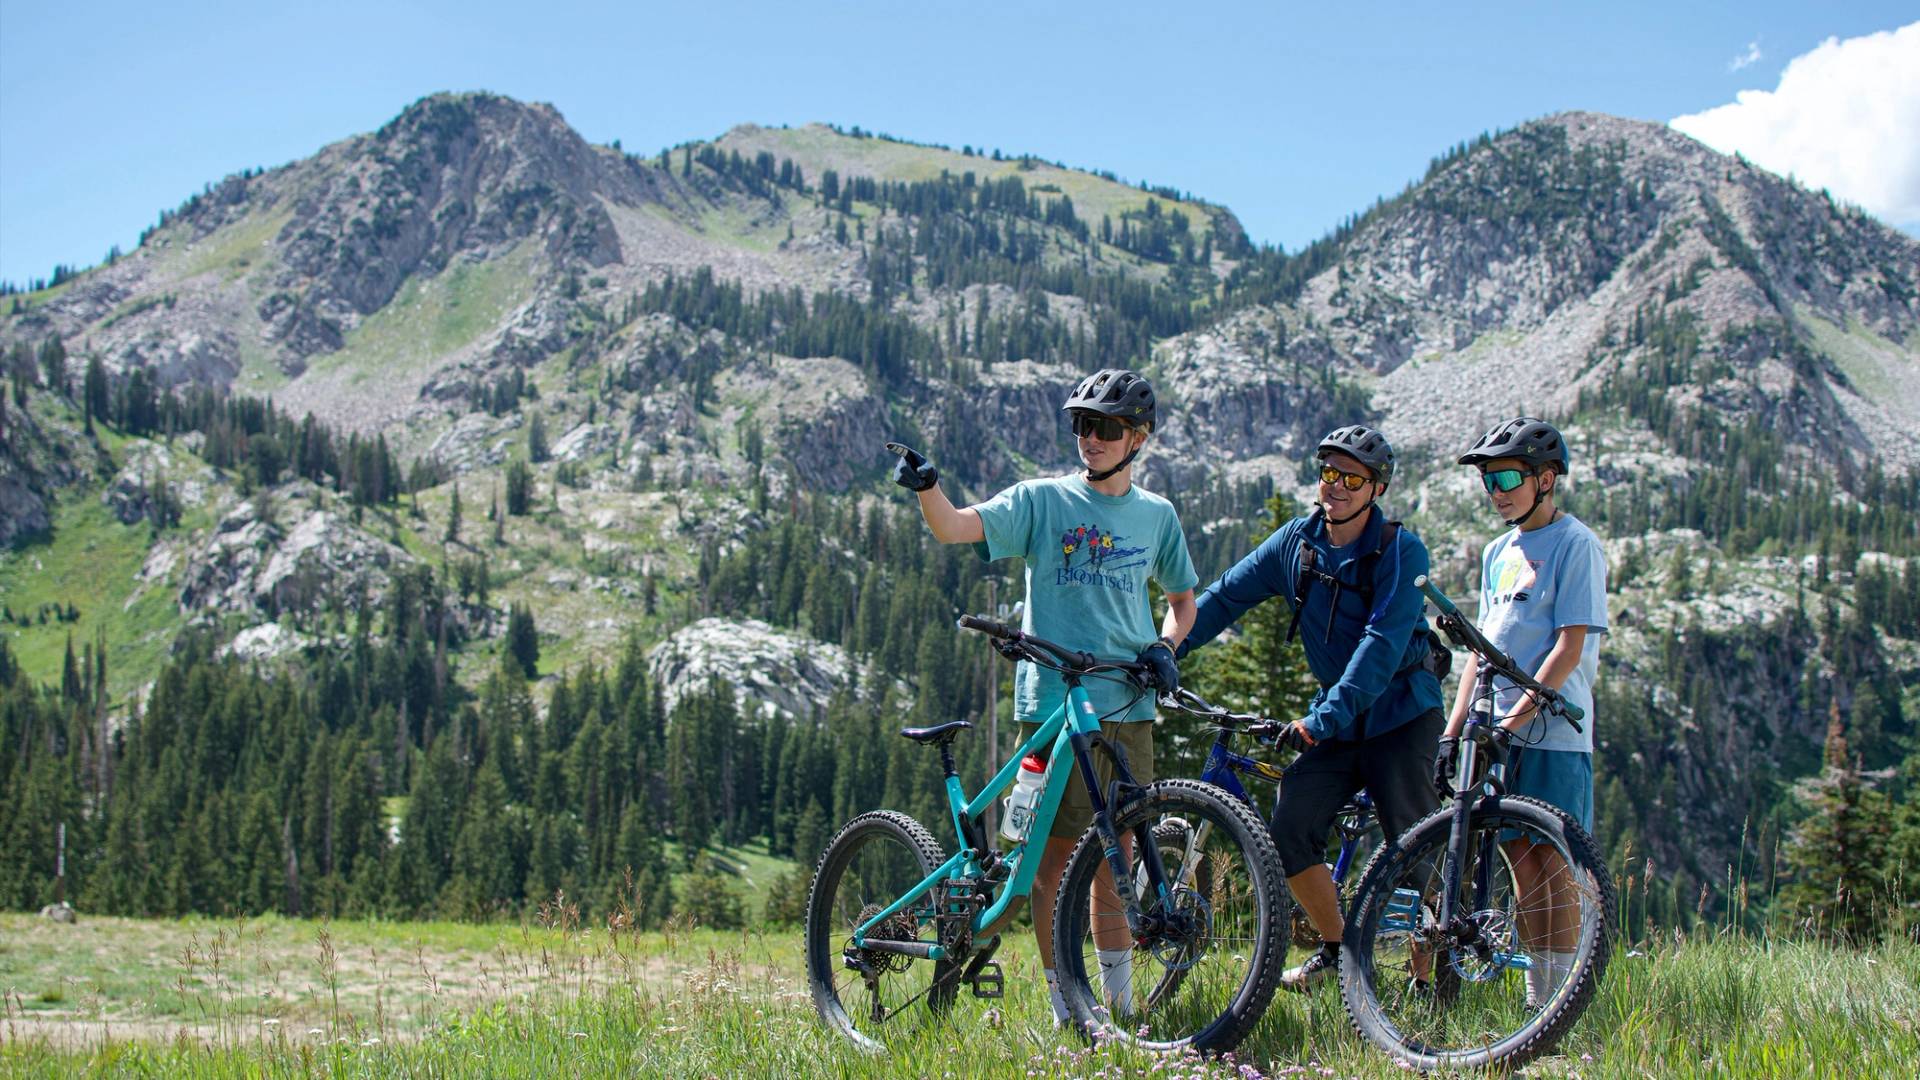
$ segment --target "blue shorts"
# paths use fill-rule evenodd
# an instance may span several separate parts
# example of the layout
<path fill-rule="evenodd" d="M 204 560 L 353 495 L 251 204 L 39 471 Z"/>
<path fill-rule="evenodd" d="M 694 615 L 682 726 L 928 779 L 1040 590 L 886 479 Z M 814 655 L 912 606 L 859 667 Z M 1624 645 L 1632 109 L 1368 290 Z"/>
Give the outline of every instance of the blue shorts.
<path fill-rule="evenodd" d="M 1530 797 L 1560 808 L 1592 834 L 1594 826 L 1594 790 L 1591 753 L 1576 751 L 1560 751 L 1516 747 L 1506 772 L 1505 786 L 1509 794 Z"/>

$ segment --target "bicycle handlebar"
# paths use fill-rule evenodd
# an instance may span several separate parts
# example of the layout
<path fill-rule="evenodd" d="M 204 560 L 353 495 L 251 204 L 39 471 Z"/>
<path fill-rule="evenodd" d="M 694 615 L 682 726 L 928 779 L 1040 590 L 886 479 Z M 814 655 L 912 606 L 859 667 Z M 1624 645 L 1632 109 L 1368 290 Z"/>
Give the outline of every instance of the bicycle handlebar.
<path fill-rule="evenodd" d="M 1291 722 L 1254 714 L 1232 712 L 1208 702 L 1183 686 L 1175 694 L 1162 696 L 1161 704 L 1207 720 L 1214 726 L 1246 734 L 1260 740 L 1280 739 L 1296 750 L 1305 747 L 1285 738 Z"/>
<path fill-rule="evenodd" d="M 963 615 L 956 621 L 959 628 L 982 633 L 1006 643 L 1001 651 L 1025 654 L 1024 658 L 1045 664 L 1046 659 L 1037 655 L 1038 651 L 1050 654 L 1060 669 L 1083 675 L 1102 670 L 1119 670 L 1136 677 L 1146 670 L 1147 666 L 1129 661 L 1102 661 L 1091 654 L 1070 649 L 1034 635 L 981 616 Z"/>
<path fill-rule="evenodd" d="M 998 639 L 1013 639 L 1020 633 L 1002 623 L 979 616 L 969 615 L 961 615 L 957 621 L 958 628 L 981 632 Z"/>
<path fill-rule="evenodd" d="M 1506 678 L 1517 687 L 1531 692 L 1544 709 L 1562 715 L 1577 732 L 1583 730 L 1581 722 L 1585 715 L 1584 710 L 1553 689 L 1545 686 L 1520 669 L 1513 659 L 1495 646 L 1466 618 L 1456 605 L 1434 586 L 1425 574 L 1415 578 L 1414 584 L 1440 612 L 1437 622 L 1453 643 L 1479 655 L 1495 673 Z"/>

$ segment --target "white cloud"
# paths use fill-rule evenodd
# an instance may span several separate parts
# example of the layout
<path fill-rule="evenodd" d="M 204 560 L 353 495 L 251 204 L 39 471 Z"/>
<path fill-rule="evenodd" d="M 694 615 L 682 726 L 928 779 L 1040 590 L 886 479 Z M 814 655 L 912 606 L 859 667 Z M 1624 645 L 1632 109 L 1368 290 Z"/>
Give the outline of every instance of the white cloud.
<path fill-rule="evenodd" d="M 1754 163 L 1855 203 L 1890 223 L 1911 226 L 1920 222 L 1920 21 L 1894 30 L 1843 40 L 1831 38 L 1788 63 L 1775 90 L 1741 90 L 1733 103 L 1673 119 L 1669 125 L 1725 153 L 1739 152 Z"/>
<path fill-rule="evenodd" d="M 1737 72 L 1758 62 L 1764 57 L 1757 40 L 1749 43 L 1746 52 L 1730 61 L 1728 65 L 1728 72 Z"/>

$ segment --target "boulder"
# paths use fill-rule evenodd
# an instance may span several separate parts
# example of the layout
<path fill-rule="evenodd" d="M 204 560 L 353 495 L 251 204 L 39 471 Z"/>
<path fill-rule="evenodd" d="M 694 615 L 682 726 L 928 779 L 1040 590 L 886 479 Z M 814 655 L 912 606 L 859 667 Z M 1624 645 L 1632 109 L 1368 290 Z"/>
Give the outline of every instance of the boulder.
<path fill-rule="evenodd" d="M 848 684 L 859 666 L 841 647 L 755 620 L 708 617 L 683 628 L 653 648 L 648 655 L 649 675 L 657 684 L 670 711 L 689 693 L 705 687 L 716 677 L 732 686 L 739 712 L 794 719 L 820 713 L 835 691 Z"/>

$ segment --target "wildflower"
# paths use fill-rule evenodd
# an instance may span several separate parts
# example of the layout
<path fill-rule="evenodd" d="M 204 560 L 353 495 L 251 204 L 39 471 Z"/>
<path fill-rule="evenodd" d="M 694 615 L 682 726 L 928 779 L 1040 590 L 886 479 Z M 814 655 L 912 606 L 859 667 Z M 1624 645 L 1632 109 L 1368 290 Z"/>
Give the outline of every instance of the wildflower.
<path fill-rule="evenodd" d="M 282 1021 L 272 1018 L 262 1020 L 262 1026 L 271 1027 L 279 1026 Z"/>

